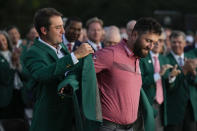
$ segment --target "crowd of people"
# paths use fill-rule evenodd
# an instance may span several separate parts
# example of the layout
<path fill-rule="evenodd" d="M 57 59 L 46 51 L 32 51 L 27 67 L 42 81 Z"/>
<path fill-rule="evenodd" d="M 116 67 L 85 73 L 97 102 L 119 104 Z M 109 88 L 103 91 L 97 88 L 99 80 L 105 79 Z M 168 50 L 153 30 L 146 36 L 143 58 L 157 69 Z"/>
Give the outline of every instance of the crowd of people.
<path fill-rule="evenodd" d="M 79 17 L 71 17 L 64 21 L 62 20 L 63 15 L 54 8 L 42 8 L 35 13 L 33 25 L 29 26 L 29 30 L 25 39 L 21 38 L 20 31 L 17 27 L 12 25 L 4 29 L 0 30 L 0 120 L 0 131 L 104 131 L 197 131 L 197 40 L 197 35 L 186 35 L 183 31 L 164 28 L 154 18 L 148 17 L 143 17 L 137 20 L 132 20 L 127 23 L 125 27 L 120 28 L 114 25 L 104 26 L 104 22 L 97 17 L 90 18 L 85 25 Z"/>

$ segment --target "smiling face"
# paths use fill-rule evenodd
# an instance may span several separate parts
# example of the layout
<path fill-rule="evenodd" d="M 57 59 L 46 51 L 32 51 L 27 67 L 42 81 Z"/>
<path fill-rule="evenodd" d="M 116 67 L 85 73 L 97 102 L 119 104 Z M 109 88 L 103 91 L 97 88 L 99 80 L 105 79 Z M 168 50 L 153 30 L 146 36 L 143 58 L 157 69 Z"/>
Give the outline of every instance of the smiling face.
<path fill-rule="evenodd" d="M 6 37 L 2 34 L 0 34 L 0 49 L 1 51 L 5 51 L 8 50 L 8 45 Z"/>
<path fill-rule="evenodd" d="M 62 34 L 64 33 L 63 22 L 61 17 L 59 16 L 52 16 L 50 19 L 50 25 L 48 30 L 45 31 L 47 32 L 43 31 L 46 37 L 46 42 L 53 46 L 55 46 L 55 47 L 62 42 Z"/>
<path fill-rule="evenodd" d="M 69 42 L 76 42 L 74 41 L 78 40 L 79 37 L 81 33 L 82 27 L 82 23 L 77 21 L 71 21 L 70 24 L 71 25 L 69 25 L 65 28 L 65 32 L 66 38 L 67 38 Z"/>
<path fill-rule="evenodd" d="M 184 47 L 186 46 L 186 42 L 183 37 L 184 36 L 177 36 L 179 37 L 175 37 L 171 38 L 171 46 L 172 50 L 175 54 L 180 56 L 184 51 Z"/>
<path fill-rule="evenodd" d="M 147 33 L 139 35 L 136 40 L 133 47 L 133 51 L 135 55 L 136 56 L 142 58 L 146 57 L 151 49 L 152 49 L 154 44 L 158 42 L 159 36 L 160 35 L 151 32 L 147 32 Z"/>

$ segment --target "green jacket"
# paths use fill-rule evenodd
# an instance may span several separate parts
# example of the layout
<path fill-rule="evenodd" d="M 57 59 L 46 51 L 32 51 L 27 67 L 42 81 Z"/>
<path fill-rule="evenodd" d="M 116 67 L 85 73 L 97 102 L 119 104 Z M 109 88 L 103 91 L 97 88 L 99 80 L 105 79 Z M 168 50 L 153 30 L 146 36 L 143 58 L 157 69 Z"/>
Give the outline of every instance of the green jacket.
<path fill-rule="evenodd" d="M 142 113 L 143 116 L 144 126 L 145 131 L 154 131 L 155 129 L 154 113 L 153 109 L 146 95 L 146 93 L 145 93 L 143 88 L 141 88 L 140 95 L 140 101 Z"/>
<path fill-rule="evenodd" d="M 170 87 L 167 87 L 167 91 L 166 95 L 167 105 L 167 124 L 170 125 L 181 123 L 184 118 L 184 115 L 186 107 L 190 99 L 190 101 L 191 101 L 194 113 L 195 119 L 197 118 L 196 116 L 197 110 L 197 102 L 196 104 L 197 96 L 197 92 L 196 88 L 190 86 L 188 82 L 188 79 L 190 79 L 188 75 L 186 77 L 183 73 L 181 67 L 178 67 L 179 70 L 181 70 L 181 74 L 179 74 L 176 78 L 174 86 Z M 171 65 L 178 65 L 178 64 L 172 54 L 171 53 L 168 55 L 167 56 Z M 185 57 L 188 57 L 188 54 L 185 54 Z"/>
<path fill-rule="evenodd" d="M 9 64 L 5 58 L 1 55 L 0 56 L 0 84 L 1 82 L 0 87 L 0 108 L 5 107 L 10 103 L 12 98 L 14 86 L 14 75 L 15 71 L 12 69 L 11 68 Z"/>
<path fill-rule="evenodd" d="M 76 123 L 77 131 L 94 131 L 98 128 L 99 124 L 102 120 L 102 116 L 101 109 L 99 94 L 98 88 L 97 86 L 96 75 L 93 64 L 91 55 L 89 55 L 83 59 L 82 66 L 82 72 L 76 72 L 72 73 L 72 72 L 67 76 L 65 80 L 60 83 L 58 87 L 58 92 L 64 87 L 68 86 L 68 85 L 72 87 L 72 91 L 73 91 L 71 95 L 65 94 L 64 98 L 65 97 L 69 97 L 69 96 L 73 98 L 74 108 L 76 120 Z M 82 113 L 79 113 L 81 109 Z M 81 76 L 80 78 L 76 76 Z"/>
<path fill-rule="evenodd" d="M 36 101 L 34 107 L 33 117 L 31 126 L 29 131 L 67 131 L 72 130 L 72 120 L 74 116 L 73 106 L 73 102 L 72 98 L 64 97 L 60 97 L 57 92 L 57 88 L 60 83 L 65 79 L 65 72 L 74 70 L 78 70 L 80 62 L 74 66 L 71 56 L 67 50 L 63 49 L 65 56 L 59 60 L 54 50 L 42 43 L 36 39 L 33 45 L 27 52 L 24 59 L 24 67 L 29 74 L 31 74 L 31 78 L 28 83 L 28 88 L 34 89 L 35 97 Z"/>
<path fill-rule="evenodd" d="M 187 77 L 187 82 L 189 86 L 189 90 L 191 103 L 193 108 L 194 116 L 195 121 L 197 121 L 197 101 L 196 103 L 197 99 L 197 76 L 193 76 L 190 74 L 188 74 Z M 187 58 L 193 58 L 191 59 L 195 58 L 196 60 L 197 56 L 197 50 L 196 48 L 192 50 L 188 52 L 187 52 L 186 56 L 187 54 Z"/>
<path fill-rule="evenodd" d="M 149 55 L 146 57 L 140 60 L 140 66 L 142 77 L 142 87 L 144 90 L 146 94 L 151 105 L 153 105 L 154 101 L 155 101 L 156 91 L 156 84 L 154 80 L 154 66 L 151 57 L 150 52 Z M 164 112 L 163 116 L 164 120 L 164 125 L 166 122 L 166 100 L 166 87 L 168 84 L 168 71 L 166 71 L 166 72 L 162 78 L 162 83 L 164 99 L 164 103 L 162 105 L 163 112 Z M 168 60 L 165 56 L 161 55 L 158 56 L 158 57 L 160 64 L 160 69 L 163 65 L 168 64 Z M 155 117 L 156 116 L 158 111 L 157 110 L 153 108 L 154 112 Z"/>

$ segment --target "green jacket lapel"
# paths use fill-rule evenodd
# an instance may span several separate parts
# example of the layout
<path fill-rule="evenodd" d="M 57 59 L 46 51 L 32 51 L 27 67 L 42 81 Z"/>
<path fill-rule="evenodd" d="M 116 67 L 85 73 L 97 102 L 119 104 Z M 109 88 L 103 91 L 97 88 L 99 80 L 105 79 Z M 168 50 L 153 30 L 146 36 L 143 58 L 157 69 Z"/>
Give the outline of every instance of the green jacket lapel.
<path fill-rule="evenodd" d="M 69 52 L 66 46 L 62 43 L 60 44 L 62 48 L 61 51 L 62 51 L 66 54 L 69 54 Z"/>
<path fill-rule="evenodd" d="M 149 53 L 147 57 L 147 62 L 146 62 L 149 70 L 151 70 L 151 72 L 154 72 L 154 67 L 152 59 L 150 53 Z"/>
<path fill-rule="evenodd" d="M 58 59 L 57 54 L 53 51 L 55 50 L 53 50 L 49 47 L 43 43 L 41 42 L 37 39 L 35 39 L 35 46 L 39 47 L 40 48 L 44 50 L 42 51 L 46 51 L 53 59 L 57 60 Z"/>

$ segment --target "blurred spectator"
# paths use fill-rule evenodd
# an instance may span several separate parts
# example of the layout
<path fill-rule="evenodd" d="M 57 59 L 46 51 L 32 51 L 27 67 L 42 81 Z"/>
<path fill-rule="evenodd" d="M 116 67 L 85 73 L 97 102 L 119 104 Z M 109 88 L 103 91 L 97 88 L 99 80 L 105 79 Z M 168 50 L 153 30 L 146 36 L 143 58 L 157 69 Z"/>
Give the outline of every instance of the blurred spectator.
<path fill-rule="evenodd" d="M 20 44 L 27 44 L 23 41 L 22 41 L 20 33 L 17 27 L 13 25 L 9 26 L 6 30 L 8 33 L 10 37 L 13 44 L 14 49 L 15 47 L 18 48 L 22 45 Z"/>
<path fill-rule="evenodd" d="M 84 27 L 81 31 L 81 33 L 78 39 L 79 41 L 83 43 L 86 42 L 87 42 L 88 38 L 87 35 L 87 31 Z"/>
<path fill-rule="evenodd" d="M 0 119 L 6 119 L 19 118 L 23 119 L 24 117 L 24 104 L 22 98 L 22 94 L 21 90 L 23 87 L 23 83 L 21 79 L 21 69 L 20 60 L 19 56 L 20 56 L 19 52 L 12 52 L 12 45 L 9 39 L 9 37 L 5 31 L 0 31 L 0 69 L 1 67 L 0 74 L 0 82 L 2 87 L 0 89 Z"/>
<path fill-rule="evenodd" d="M 166 55 L 167 50 L 166 49 L 165 47 L 166 35 L 163 28 L 162 29 L 162 33 L 160 37 L 158 42 L 162 45 L 161 51 L 158 53 L 165 55 Z"/>
<path fill-rule="evenodd" d="M 194 41 L 194 37 L 192 36 L 194 36 L 192 31 L 187 31 L 186 38 L 186 46 L 192 45 Z"/>
<path fill-rule="evenodd" d="M 74 51 L 79 47 L 81 43 L 78 39 L 81 33 L 82 27 L 82 22 L 80 18 L 76 17 L 71 17 L 73 18 L 68 18 L 65 24 L 64 30 L 65 28 L 65 34 L 63 36 L 63 42 L 69 51 L 70 52 Z"/>
<path fill-rule="evenodd" d="M 187 45 L 184 49 L 184 52 L 187 52 L 193 49 L 197 48 L 197 32 L 194 37 L 194 40 L 192 44 L 191 45 Z"/>
<path fill-rule="evenodd" d="M 164 54 L 168 54 L 171 50 L 171 46 L 170 37 L 172 30 L 170 28 L 166 28 L 164 29 L 166 37 L 166 38 L 164 46 L 165 50 Z"/>
<path fill-rule="evenodd" d="M 125 27 L 121 27 L 120 30 L 121 39 L 128 39 L 127 31 Z"/>
<path fill-rule="evenodd" d="M 96 17 L 92 17 L 94 18 L 89 19 L 86 24 L 87 30 L 88 42 L 92 47 L 94 50 L 95 51 L 96 51 L 103 48 L 104 46 L 102 42 L 101 42 L 103 34 L 103 21 L 100 19 Z"/>
<path fill-rule="evenodd" d="M 30 27 L 26 37 L 28 41 L 27 43 L 29 43 L 32 45 L 33 42 L 36 37 L 38 37 L 38 34 L 34 26 L 33 25 L 31 26 Z M 31 42 L 32 43 L 30 43 L 30 42 Z"/>
<path fill-rule="evenodd" d="M 136 20 L 132 20 L 128 22 L 126 28 L 128 37 L 129 36 L 131 36 L 131 34 L 136 23 Z"/>
<path fill-rule="evenodd" d="M 106 47 L 118 44 L 119 43 L 121 39 L 120 35 L 119 28 L 115 26 L 109 26 L 107 29 L 106 27 L 104 41 L 103 40 L 104 43 L 105 48 Z"/>
<path fill-rule="evenodd" d="M 192 67 L 190 63 L 185 60 L 186 57 L 187 59 L 187 54 L 184 53 L 184 48 L 186 44 L 186 38 L 185 34 L 181 31 L 173 31 L 170 36 L 170 38 L 172 50 L 167 56 L 169 60 L 169 64 L 170 64 L 176 68 L 180 70 L 179 75 L 175 77 L 175 80 L 173 86 L 171 86 L 167 87 L 166 100 L 167 100 L 166 105 L 167 112 L 166 119 L 167 117 L 165 131 L 195 131 L 196 129 L 195 121 L 194 120 L 194 116 L 197 116 L 197 106 L 196 102 L 197 94 L 197 90 L 191 89 L 188 84 L 188 77 L 190 73 L 189 71 L 190 71 Z M 172 78 L 172 75 L 175 73 L 170 73 L 170 77 Z"/>

